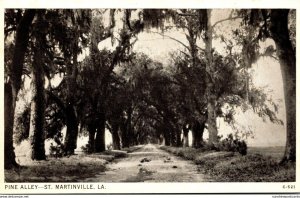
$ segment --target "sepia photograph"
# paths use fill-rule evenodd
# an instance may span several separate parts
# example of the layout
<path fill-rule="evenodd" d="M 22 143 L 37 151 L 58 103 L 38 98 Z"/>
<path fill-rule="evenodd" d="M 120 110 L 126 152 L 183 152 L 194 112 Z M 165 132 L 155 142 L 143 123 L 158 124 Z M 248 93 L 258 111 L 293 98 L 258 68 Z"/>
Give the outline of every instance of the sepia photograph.
<path fill-rule="evenodd" d="M 3 50 L 4 67 L 3 72 L 4 109 L 3 124 L 3 190 L 10 191 L 34 192 L 38 190 L 48 193 L 62 191 L 66 192 L 103 193 L 110 185 L 119 184 L 139 186 L 139 183 L 175 184 L 181 182 L 183 186 L 207 184 L 213 188 L 213 184 L 253 184 L 277 183 L 279 187 L 274 192 L 299 190 L 296 179 L 296 9 L 251 8 L 158 8 L 152 9 L 148 8 L 38 8 L 3 8 L 4 21 Z M 159 192 L 170 192 L 168 187 Z M 201 193 L 203 189 L 199 188 L 196 192 Z"/>

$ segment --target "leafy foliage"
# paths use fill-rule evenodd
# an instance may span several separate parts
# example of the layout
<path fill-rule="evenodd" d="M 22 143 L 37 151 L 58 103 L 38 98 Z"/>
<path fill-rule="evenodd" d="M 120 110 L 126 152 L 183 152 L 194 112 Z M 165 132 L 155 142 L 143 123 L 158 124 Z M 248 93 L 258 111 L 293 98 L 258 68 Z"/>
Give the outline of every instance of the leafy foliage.
<path fill-rule="evenodd" d="M 251 75 L 248 71 L 252 63 L 256 62 L 260 57 L 268 55 L 272 56 L 275 51 L 274 47 L 268 46 L 262 55 L 258 41 L 269 37 L 269 18 L 270 10 L 244 10 L 234 11 L 235 15 L 244 17 L 239 28 L 232 31 L 233 38 L 229 39 L 224 34 L 218 35 L 214 32 L 214 38 L 224 45 L 225 52 L 219 52 L 213 47 L 212 52 L 212 64 L 207 68 L 207 58 L 201 42 L 206 40 L 207 10 L 189 9 L 110 9 L 94 10 L 44 9 L 38 11 L 41 17 L 39 23 L 35 19 L 30 30 L 31 36 L 29 48 L 25 58 L 25 65 L 23 74 L 30 75 L 33 56 L 33 51 L 37 47 L 34 35 L 43 34 L 42 56 L 43 66 L 48 83 L 47 88 L 46 122 L 45 129 L 48 137 L 56 137 L 67 123 L 67 115 L 66 110 L 69 105 L 74 109 L 74 114 L 80 126 L 93 135 L 89 130 L 91 125 L 95 126 L 99 123 L 101 115 L 105 114 L 106 127 L 123 137 L 123 143 L 126 137 L 132 140 L 131 144 L 145 143 L 149 141 L 156 142 L 163 136 L 170 136 L 170 141 L 174 144 L 180 145 L 180 134 L 183 126 L 195 122 L 206 122 L 208 101 L 207 90 L 207 79 L 213 84 L 211 92 L 215 96 L 216 112 L 217 117 L 222 117 L 234 127 L 235 112 L 239 107 L 245 111 L 250 108 L 265 120 L 268 117 L 271 122 L 283 124 L 277 117 L 278 106 L 262 88 L 255 87 L 251 81 Z M 151 28 L 162 32 L 170 30 L 181 30 L 185 35 L 185 41 L 174 40 L 181 44 L 181 48 L 176 52 L 171 53 L 169 63 L 164 65 L 158 61 L 153 60 L 145 54 L 135 53 L 133 48 L 140 32 L 152 30 Z M 24 11 L 20 9 L 14 10 L 7 9 L 5 13 L 5 78 L 9 78 L 8 66 L 11 60 L 15 41 L 8 42 L 9 38 L 13 38 L 19 21 Z M 242 141 L 229 137 L 225 140 L 221 141 L 218 149 L 246 153 L 247 147 Z M 98 48 L 100 43 L 110 39 L 113 49 L 111 50 Z M 55 87 L 50 83 L 59 76 L 61 83 Z M 296 33 L 292 22 L 290 26 L 292 36 Z M 19 121 L 25 123 L 26 116 L 24 112 Z M 80 54 L 85 56 L 82 62 L 77 62 Z M 116 24 L 117 17 L 121 18 L 121 24 Z M 290 16 L 293 20 L 296 14 L 291 12 Z M 17 131 L 26 131 L 23 126 Z M 224 110 L 225 105 L 228 109 Z"/>
<path fill-rule="evenodd" d="M 239 138 L 234 138 L 232 134 L 229 134 L 228 137 L 220 141 L 219 148 L 222 151 L 227 151 L 238 152 L 242 155 L 246 155 L 247 153 L 247 145 L 245 141 L 243 140 L 237 139 Z"/>

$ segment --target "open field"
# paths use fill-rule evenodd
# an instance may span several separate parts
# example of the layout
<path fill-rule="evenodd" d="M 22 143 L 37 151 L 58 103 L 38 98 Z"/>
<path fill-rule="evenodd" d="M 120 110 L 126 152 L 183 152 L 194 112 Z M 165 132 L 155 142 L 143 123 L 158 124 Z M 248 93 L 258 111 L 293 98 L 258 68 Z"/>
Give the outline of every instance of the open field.
<path fill-rule="evenodd" d="M 284 153 L 285 149 L 285 147 L 281 146 L 278 146 L 274 147 L 249 147 L 248 150 L 248 154 L 259 154 L 267 156 L 270 156 L 278 160 L 282 160 L 281 159 Z"/>

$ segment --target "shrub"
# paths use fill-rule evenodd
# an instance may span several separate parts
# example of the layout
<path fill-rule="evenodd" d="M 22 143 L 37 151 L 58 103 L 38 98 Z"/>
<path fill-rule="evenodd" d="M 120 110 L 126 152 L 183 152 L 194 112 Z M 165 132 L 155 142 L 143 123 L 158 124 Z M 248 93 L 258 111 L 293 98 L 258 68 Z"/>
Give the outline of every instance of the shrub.
<path fill-rule="evenodd" d="M 63 149 L 63 145 L 59 144 L 53 145 L 53 143 L 51 143 L 49 153 L 50 156 L 53 157 L 58 158 L 63 157 L 64 152 Z"/>
<path fill-rule="evenodd" d="M 247 145 L 245 141 L 243 139 L 242 141 L 238 141 L 237 144 L 237 151 L 242 155 L 246 155 L 247 153 Z"/>
<path fill-rule="evenodd" d="M 203 150 L 208 151 L 215 150 L 216 151 L 220 151 L 220 144 L 218 143 L 205 143 L 203 146 Z"/>
<path fill-rule="evenodd" d="M 242 155 L 246 155 L 247 153 L 247 145 L 245 141 L 237 138 L 234 138 L 232 134 L 229 134 L 226 139 L 220 140 L 216 143 L 205 143 L 203 149 L 206 150 L 225 151 L 232 152 L 238 152 Z"/>
<path fill-rule="evenodd" d="M 49 155 L 52 157 L 57 157 L 55 158 L 62 157 L 64 154 L 64 146 L 62 142 L 62 140 L 63 136 L 61 132 L 58 132 L 58 133 L 54 135 L 53 139 L 51 138 L 49 139 L 53 141 L 50 144 L 49 151 Z"/>
<path fill-rule="evenodd" d="M 238 152 L 242 155 L 246 155 L 247 153 L 247 145 L 245 141 L 243 140 L 237 139 L 239 138 L 234 138 L 232 134 L 229 134 L 226 138 L 220 141 L 219 146 L 219 150 L 225 151 Z"/>

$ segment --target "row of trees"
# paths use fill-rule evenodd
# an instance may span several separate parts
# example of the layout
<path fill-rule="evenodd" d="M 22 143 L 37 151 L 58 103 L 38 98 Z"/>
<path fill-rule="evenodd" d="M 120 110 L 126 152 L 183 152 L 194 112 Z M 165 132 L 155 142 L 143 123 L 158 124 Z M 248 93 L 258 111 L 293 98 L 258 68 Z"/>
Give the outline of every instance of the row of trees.
<path fill-rule="evenodd" d="M 295 161 L 295 46 L 292 39 L 295 35 L 289 10 L 234 10 L 228 18 L 211 24 L 211 9 L 201 10 L 188 9 L 178 10 L 117 10 L 113 9 L 105 10 L 30 10 L 10 10 L 5 10 L 5 169 L 17 166 L 13 146 L 13 139 L 16 101 L 25 75 L 31 78 L 32 101 L 25 114 L 28 121 L 17 124 L 29 125 L 22 128 L 29 138 L 31 145 L 31 159 L 36 160 L 46 159 L 44 145 L 45 137 L 58 137 L 63 127 L 67 127 L 63 145 L 65 154 L 73 154 L 77 146 L 77 138 L 79 133 L 86 131 L 89 137 L 88 152 L 100 152 L 105 150 L 105 128 L 109 128 L 113 138 L 113 148 L 118 149 L 150 141 L 158 143 L 164 140 L 165 144 L 177 146 L 188 145 L 187 135 L 190 129 L 193 135 L 193 147 L 201 147 L 203 143 L 203 133 L 206 126 L 209 134 L 209 144 L 215 144 L 218 140 L 217 117 L 222 117 L 230 123 L 234 124 L 233 113 L 237 107 L 251 108 L 262 117 L 268 116 L 272 122 L 280 122 L 275 115 L 276 105 L 273 111 L 263 92 L 252 85 L 247 69 L 262 55 L 273 55 L 270 47 L 264 54 L 259 54 L 259 41 L 270 37 L 275 41 L 277 56 L 280 61 L 284 82 L 287 117 L 287 140 L 286 151 L 283 161 Z M 180 41 L 175 38 L 171 38 L 182 45 L 181 50 L 170 55 L 170 63 L 166 65 L 150 59 L 147 55 L 134 53 L 132 49 L 141 31 L 156 29 L 160 35 L 170 27 L 171 22 L 176 29 L 185 32 L 187 42 Z M 234 37 L 228 40 L 223 34 L 219 35 L 213 30 L 225 20 L 237 20 L 241 22 L 239 28 L 233 30 Z M 213 38 L 220 38 L 220 42 L 227 47 L 226 53 L 221 54 L 214 49 Z M 109 38 L 115 48 L 113 50 L 99 49 L 99 44 Z M 84 51 L 88 51 L 83 61 L 79 62 L 78 56 Z M 61 82 L 56 86 L 52 86 L 53 79 L 57 79 L 60 75 Z M 225 112 L 221 109 L 225 105 L 229 105 L 231 110 Z M 117 19 L 121 15 L 121 26 Z M 182 130 L 184 141 L 180 140 Z M 138 12 L 137 17 L 131 16 Z M 59 137 L 54 139 L 59 143 Z M 110 23 L 105 25 L 105 21 Z"/>

